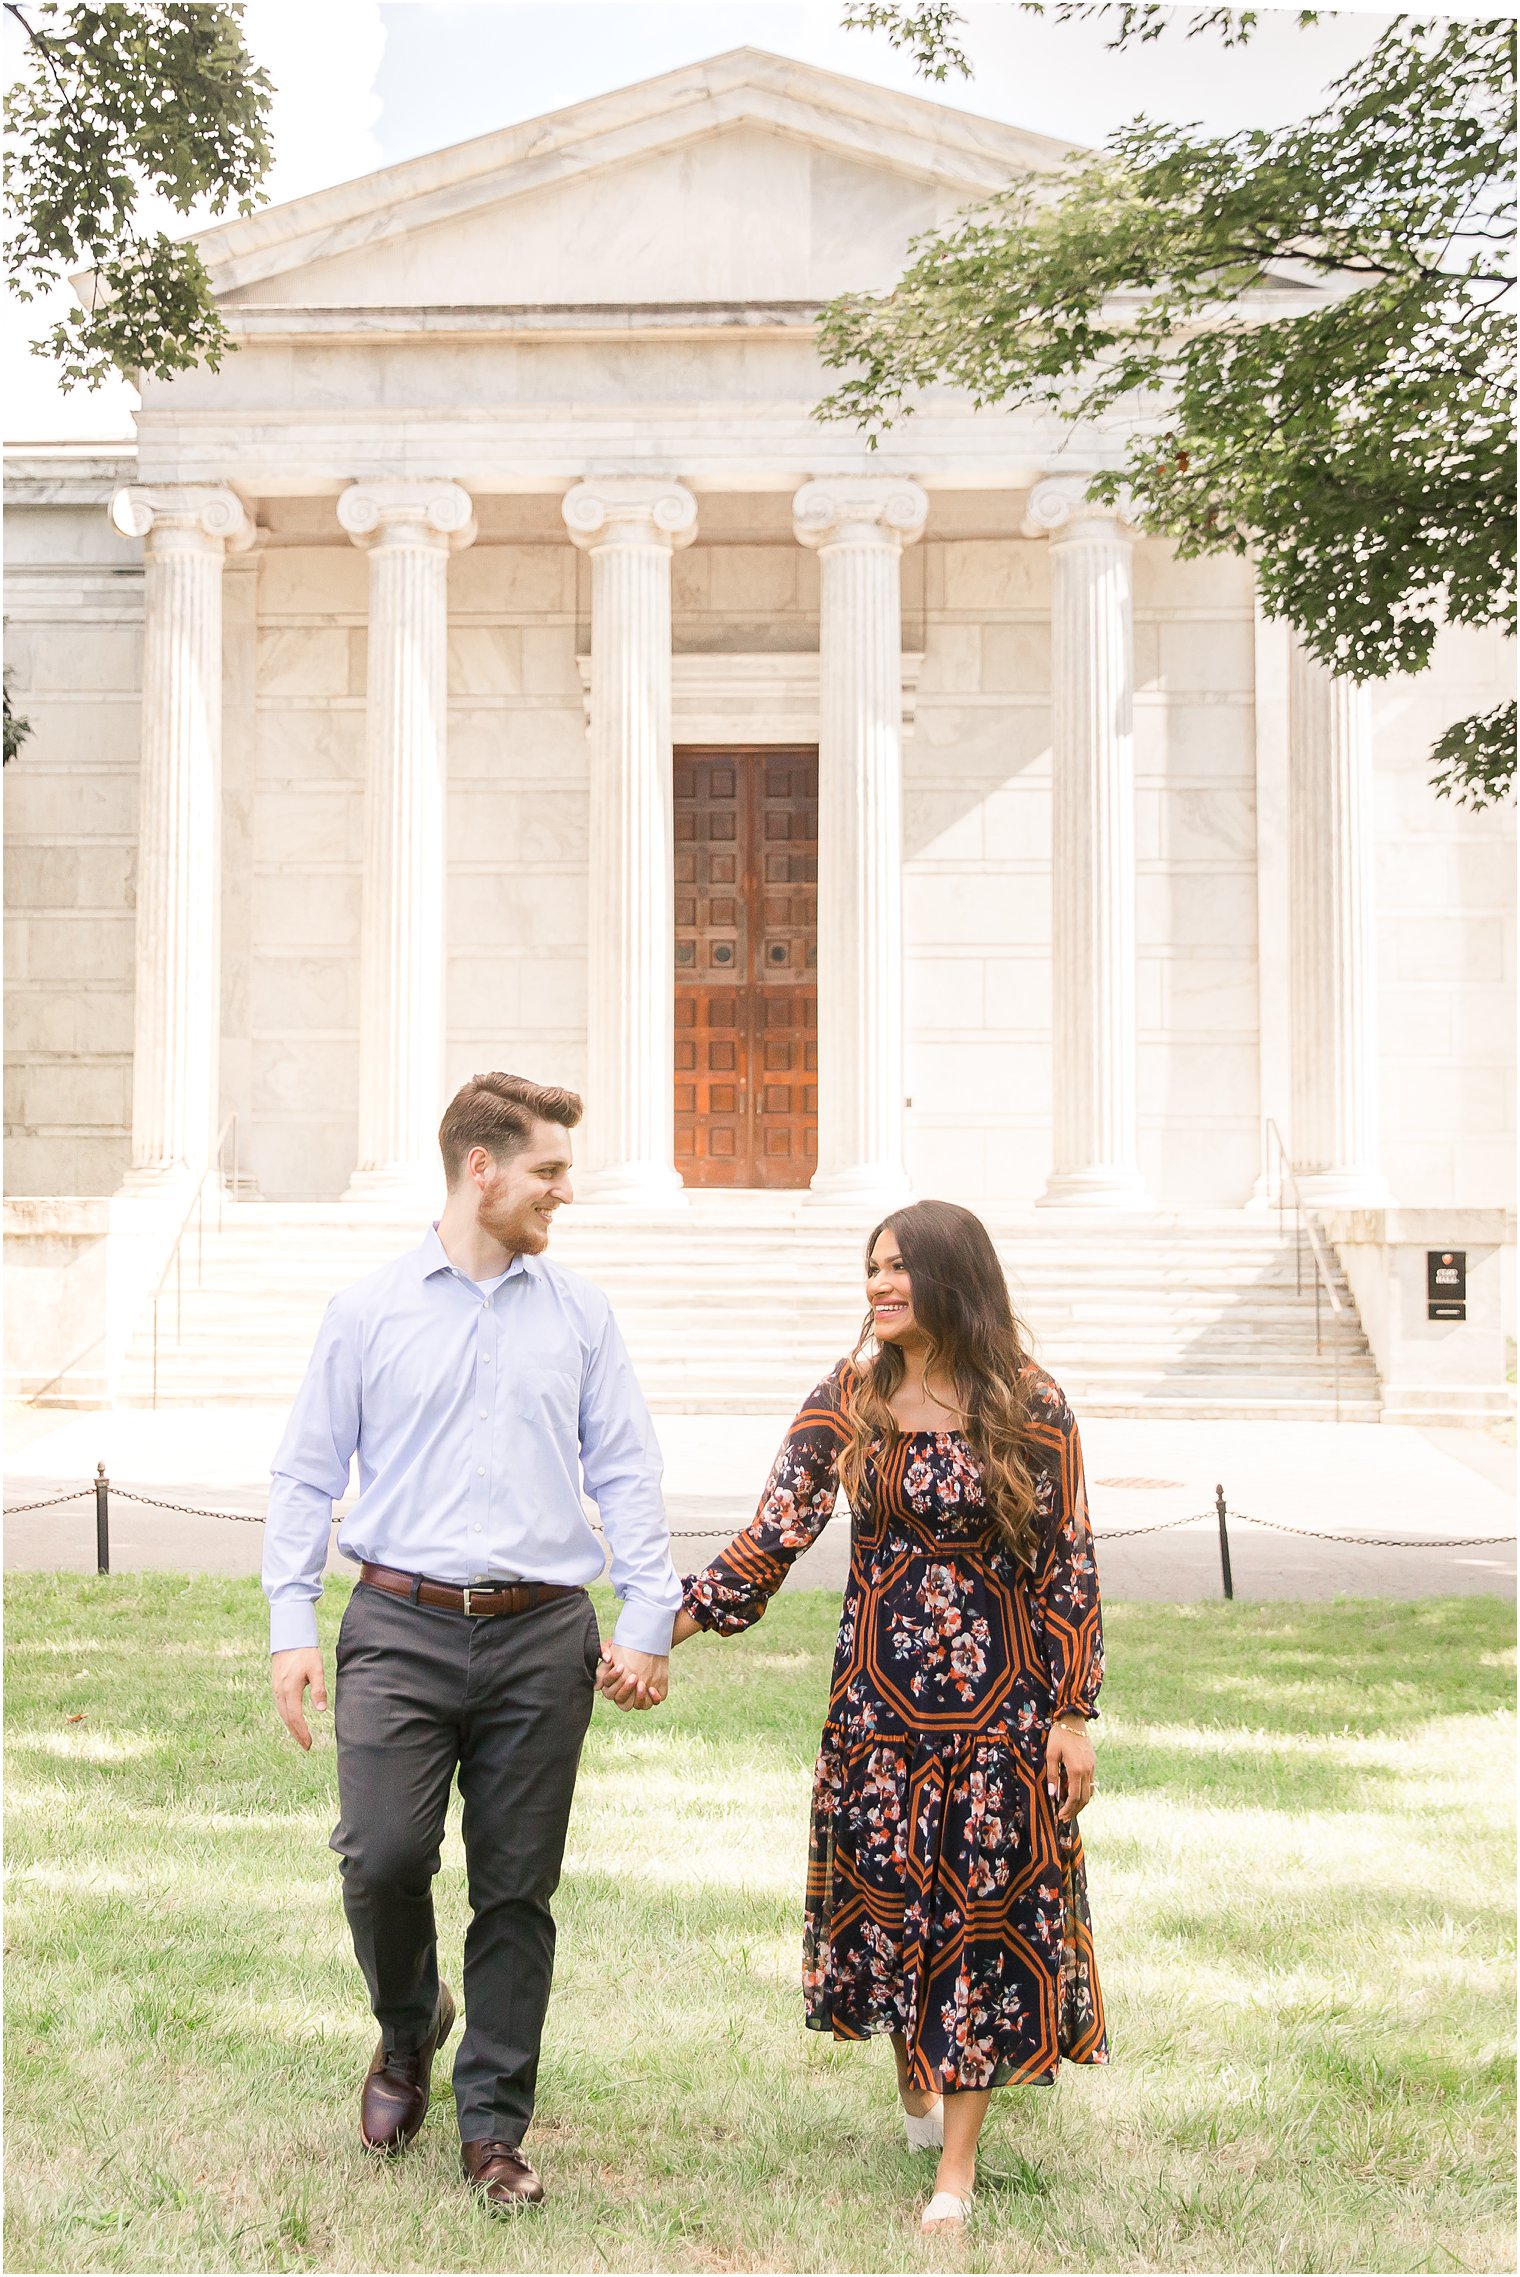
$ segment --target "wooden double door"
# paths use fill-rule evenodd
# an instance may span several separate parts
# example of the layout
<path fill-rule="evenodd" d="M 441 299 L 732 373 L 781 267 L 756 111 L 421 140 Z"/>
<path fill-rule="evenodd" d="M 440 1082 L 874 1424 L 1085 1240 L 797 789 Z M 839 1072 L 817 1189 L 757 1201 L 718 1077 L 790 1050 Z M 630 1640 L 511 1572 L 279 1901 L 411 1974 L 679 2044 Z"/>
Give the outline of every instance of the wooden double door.
<path fill-rule="evenodd" d="M 817 849 L 818 769 L 816 748 L 676 748 L 674 759 L 675 995 L 675 1161 L 688 1187 L 807 1187 L 817 1161 Z"/>

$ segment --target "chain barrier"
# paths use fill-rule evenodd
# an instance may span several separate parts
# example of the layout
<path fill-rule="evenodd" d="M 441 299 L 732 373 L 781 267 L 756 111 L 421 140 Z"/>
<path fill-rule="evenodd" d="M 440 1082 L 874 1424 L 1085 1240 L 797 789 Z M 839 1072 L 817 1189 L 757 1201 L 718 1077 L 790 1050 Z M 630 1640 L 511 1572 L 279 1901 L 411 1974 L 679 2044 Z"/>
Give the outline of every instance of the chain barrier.
<path fill-rule="evenodd" d="M 1485 1537 L 1387 1538 L 1325 1534 L 1275 1521 L 1250 1516 L 1231 1510 L 1228 1515 L 1232 1520 L 1295 1536 L 1355 1547 L 1367 1546 L 1388 1549 L 1452 1549 L 1515 1543 L 1517 1537 L 1512 1534 Z"/>
<path fill-rule="evenodd" d="M 1095 1533 L 1095 1542 L 1101 1546 L 1201 1525 L 1217 1523 L 1224 1596 L 1234 1597 L 1227 1525 L 1229 1519 L 1286 1535 L 1355 1548 L 1452 1550 L 1513 1545 L 1514 1534 L 1473 1537 L 1374 1537 L 1331 1534 L 1229 1510 L 1220 1485 L 1213 1511 L 1187 1515 L 1142 1526 Z M 264 1513 L 242 1512 L 188 1504 L 111 1485 L 102 1462 L 93 1485 L 3 1509 L 6 1519 L 95 1497 L 99 1572 L 109 1571 L 109 1496 L 114 1493 L 119 1500 L 182 1515 L 256 1525 L 264 1524 Z M 722 1541 L 726 1527 L 721 1523 L 706 1527 L 670 1529 L 671 1541 Z M 607 1539 L 599 1525 L 592 1529 L 599 1541 Z M 333 1513 L 333 1526 L 342 1523 L 339 1514 Z"/>
<path fill-rule="evenodd" d="M 6 1506 L 2 1515 L 7 1518 L 43 1509 L 55 1507 L 65 1503 L 86 1499 L 93 1493 L 93 1488 L 85 1488 L 21 1505 Z"/>

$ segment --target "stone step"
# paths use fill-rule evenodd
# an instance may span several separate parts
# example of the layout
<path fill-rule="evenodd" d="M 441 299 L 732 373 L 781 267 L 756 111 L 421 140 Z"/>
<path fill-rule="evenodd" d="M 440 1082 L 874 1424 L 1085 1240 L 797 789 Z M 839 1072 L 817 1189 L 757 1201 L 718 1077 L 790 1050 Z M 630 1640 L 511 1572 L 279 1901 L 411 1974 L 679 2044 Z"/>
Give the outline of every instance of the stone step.
<path fill-rule="evenodd" d="M 1062 1385 L 1079 1418 L 1179 1420 L 1335 1421 L 1338 1415 L 1332 1396 L 1318 1381 L 1268 1394 L 1220 1396 L 1217 1389 L 1179 1383 L 1153 1393 L 1120 1392 L 1071 1380 Z M 713 1386 L 699 1392 L 648 1393 L 653 1414 L 774 1414 L 780 1422 L 794 1414 L 799 1403 L 795 1385 L 773 1389 L 747 1382 L 734 1389 Z M 162 1409 L 204 1408 L 208 1404 L 238 1408 L 287 1405 L 293 1390 L 288 1383 L 244 1379 L 228 1386 L 206 1387 L 177 1382 L 161 1388 L 157 1405 Z M 1378 1422 L 1382 1405 L 1375 1391 L 1352 1390 L 1343 1383 L 1338 1420 Z M 147 1389 L 123 1399 L 128 1408 L 148 1406 Z"/>
<path fill-rule="evenodd" d="M 1322 1299 L 1323 1337 L 1316 1351 L 1313 1282 L 1274 1222 L 1218 1213 L 1196 1221 L 1015 1219 L 992 1228 L 1017 1304 L 1028 1318 L 1040 1357 L 1079 1405 L 1103 1415 L 1331 1416 L 1338 1347 L 1342 1415 L 1377 1416 L 1379 1382 L 1349 1299 L 1338 1327 Z M 707 1197 L 663 1223 L 579 1212 L 556 1229 L 553 1256 L 604 1287 L 613 1301 L 651 1404 L 657 1412 L 717 1413 L 750 1409 L 784 1416 L 857 1337 L 863 1310 L 861 1228 L 853 1217 L 832 1222 L 776 1197 Z M 169 1294 L 159 1309 L 158 1404 L 282 1404 L 293 1396 L 329 1295 L 416 1244 L 417 1221 L 349 1212 L 337 1207 L 236 1204 L 203 1237 L 199 1271 L 187 1245 L 179 1308 Z M 124 1397 L 134 1405 L 154 1397 L 150 1337 L 141 1334 L 130 1356 Z"/>

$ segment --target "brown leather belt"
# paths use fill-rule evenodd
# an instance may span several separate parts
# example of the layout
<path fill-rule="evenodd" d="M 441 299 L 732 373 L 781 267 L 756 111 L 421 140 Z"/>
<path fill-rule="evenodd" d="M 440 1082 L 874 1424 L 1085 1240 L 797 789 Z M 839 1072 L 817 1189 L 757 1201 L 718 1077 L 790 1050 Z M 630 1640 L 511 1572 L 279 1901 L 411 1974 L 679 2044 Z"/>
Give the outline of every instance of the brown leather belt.
<path fill-rule="evenodd" d="M 375 1564 L 363 1563 L 359 1577 L 365 1585 L 423 1606 L 479 1617 L 516 1615 L 556 1599 L 583 1593 L 578 1586 L 538 1582 L 491 1586 L 462 1586 L 450 1585 Z"/>

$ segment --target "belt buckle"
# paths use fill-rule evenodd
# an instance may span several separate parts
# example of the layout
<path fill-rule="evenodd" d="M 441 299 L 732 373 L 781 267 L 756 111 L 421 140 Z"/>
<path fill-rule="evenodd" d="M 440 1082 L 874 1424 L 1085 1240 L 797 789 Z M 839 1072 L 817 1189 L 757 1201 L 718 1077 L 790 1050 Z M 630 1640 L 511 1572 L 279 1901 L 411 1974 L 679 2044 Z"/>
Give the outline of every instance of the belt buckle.
<path fill-rule="evenodd" d="M 462 1588 L 464 1613 L 467 1617 L 471 1615 L 471 1588 L 467 1585 Z"/>

